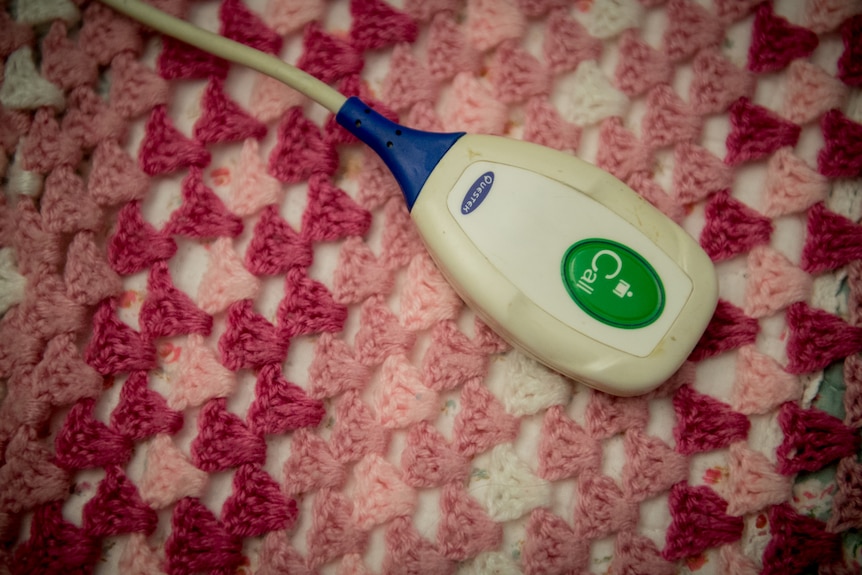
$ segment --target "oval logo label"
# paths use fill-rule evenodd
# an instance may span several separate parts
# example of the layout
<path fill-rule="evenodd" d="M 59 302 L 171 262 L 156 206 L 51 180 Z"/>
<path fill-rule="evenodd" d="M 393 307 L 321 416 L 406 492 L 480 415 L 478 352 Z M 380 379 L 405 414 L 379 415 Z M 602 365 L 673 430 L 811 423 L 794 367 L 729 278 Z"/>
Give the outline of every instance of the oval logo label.
<path fill-rule="evenodd" d="M 665 306 L 665 292 L 660 278 L 652 266 L 639 254 L 627 246 L 605 239 L 590 239 L 575 243 L 565 253 L 562 263 L 562 278 L 568 292 L 577 305 L 594 318 L 608 325 L 629 329 L 641 328 L 651 324 L 659 318 Z"/>
<path fill-rule="evenodd" d="M 494 182 L 495 176 L 492 171 L 488 171 L 479 177 L 471 186 L 468 190 L 462 202 L 461 211 L 462 215 L 467 215 L 475 211 L 484 200 L 490 192 Z"/>

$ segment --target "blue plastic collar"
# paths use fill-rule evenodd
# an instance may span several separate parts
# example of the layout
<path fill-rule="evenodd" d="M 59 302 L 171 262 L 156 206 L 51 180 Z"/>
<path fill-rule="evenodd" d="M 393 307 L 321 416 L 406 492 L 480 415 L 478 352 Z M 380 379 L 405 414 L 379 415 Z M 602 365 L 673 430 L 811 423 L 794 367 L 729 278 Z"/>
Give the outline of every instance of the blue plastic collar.
<path fill-rule="evenodd" d="M 421 131 L 405 127 L 382 116 L 357 97 L 350 97 L 338 112 L 336 119 L 338 123 L 375 151 L 384 161 L 401 187 L 408 209 L 412 208 L 428 177 L 440 160 L 452 146 L 465 133 L 435 133 Z"/>

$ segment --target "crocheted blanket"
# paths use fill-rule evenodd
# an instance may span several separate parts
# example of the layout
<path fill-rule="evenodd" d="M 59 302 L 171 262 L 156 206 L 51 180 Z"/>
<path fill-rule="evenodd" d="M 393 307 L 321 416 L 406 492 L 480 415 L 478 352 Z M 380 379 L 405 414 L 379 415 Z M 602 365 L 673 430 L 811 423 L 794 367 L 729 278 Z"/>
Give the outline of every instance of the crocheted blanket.
<path fill-rule="evenodd" d="M 862 559 L 862 465 L 859 461 L 862 404 L 862 4 L 845 0 L 577 0 L 205 0 L 149 0 L 158 7 L 293 63 L 412 127 L 509 135 L 577 154 L 616 175 L 695 236 L 717 265 L 722 300 L 689 362 L 648 397 L 617 399 L 562 378 L 512 350 L 465 308 L 428 257 L 391 176 L 380 161 L 318 107 L 273 80 L 144 29 L 92 0 L 20 0 L 0 9 L 0 174 L 4 174 L 0 210 L 0 573 L 489 574 L 858 573 Z"/>

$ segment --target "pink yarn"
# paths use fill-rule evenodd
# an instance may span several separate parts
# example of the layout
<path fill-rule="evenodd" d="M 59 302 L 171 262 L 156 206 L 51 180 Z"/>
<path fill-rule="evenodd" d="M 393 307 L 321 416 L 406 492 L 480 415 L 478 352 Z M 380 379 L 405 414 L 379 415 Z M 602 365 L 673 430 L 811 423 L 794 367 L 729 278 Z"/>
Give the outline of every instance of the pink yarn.
<path fill-rule="evenodd" d="M 190 447 L 192 461 L 196 467 L 207 472 L 222 471 L 248 463 L 263 464 L 266 460 L 266 445 L 262 437 L 251 431 L 238 416 L 226 410 L 226 399 L 216 398 L 208 401 L 201 410 L 198 419 L 198 433 Z"/>
<path fill-rule="evenodd" d="M 7 110 L 0 104 L 0 148 L 10 154 L 14 153 L 21 137 L 28 133 L 32 120 L 30 114 L 20 111 Z"/>
<path fill-rule="evenodd" d="M 646 145 L 655 149 L 682 142 L 696 141 L 699 137 L 701 129 L 701 119 L 675 91 L 672 87 L 666 84 L 660 84 L 648 92 L 647 99 L 647 110 L 642 122 L 643 139 Z"/>
<path fill-rule="evenodd" d="M 368 454 L 376 454 L 385 455 L 389 444 L 390 435 L 389 431 L 380 426 L 371 410 L 356 391 L 349 390 L 337 402 L 335 416 L 335 422 L 330 440 L 332 453 L 339 462 L 346 463 L 356 462 Z"/>
<path fill-rule="evenodd" d="M 159 105 L 154 108 L 146 124 L 146 132 L 139 150 L 139 165 L 144 172 L 151 176 L 162 175 L 176 171 L 181 168 L 196 167 L 202 168 L 208 165 L 211 159 L 209 152 L 198 142 L 187 137 L 174 127 L 172 120 L 168 117 L 165 105 Z"/>
<path fill-rule="evenodd" d="M 652 205 L 661 211 L 668 217 L 678 223 L 682 222 L 686 215 L 686 208 L 675 203 L 672 199 L 665 191 L 663 187 L 646 172 L 636 172 L 629 178 L 628 183 L 632 188 L 635 191 Z"/>
<path fill-rule="evenodd" d="M 236 237 L 242 232 L 243 228 L 242 220 L 227 209 L 221 199 L 204 183 L 202 173 L 199 168 L 192 167 L 189 171 L 189 175 L 182 181 L 182 196 L 183 202 L 180 208 L 174 211 L 164 230 L 164 233 L 195 238 Z"/>
<path fill-rule="evenodd" d="M 280 275 L 295 267 L 304 269 L 312 264 L 313 252 L 310 245 L 304 240 L 279 215 L 277 205 L 270 205 L 263 210 L 254 230 L 254 235 L 245 255 L 245 263 L 249 271 L 258 276 L 273 275 Z"/>
<path fill-rule="evenodd" d="M 62 501 L 68 497 L 69 475 L 65 470 L 57 466 L 52 450 L 48 448 L 46 440 L 39 438 L 36 430 L 27 426 L 20 426 L 10 438 L 5 449 L 5 463 L 0 469 L 0 514 L 15 513 L 33 508 L 51 501 Z M 5 538 L 10 534 L 6 532 L 7 526 L 0 524 L 0 532 Z M 8 525 L 13 528 L 18 526 Z"/>
<path fill-rule="evenodd" d="M 457 11 L 461 3 L 457 0 L 405 0 L 404 6 L 404 10 L 414 18 L 419 21 L 429 21 L 437 14 L 442 12 L 447 13 L 451 13 Z"/>
<path fill-rule="evenodd" d="M 308 396 L 318 399 L 334 397 L 351 389 L 360 389 L 369 381 L 371 370 L 358 361 L 353 349 L 345 341 L 335 338 L 331 333 L 325 332 L 318 337 L 312 361 L 308 369 Z"/>
<path fill-rule="evenodd" d="M 853 121 L 844 115 L 841 111 L 834 109 L 826 113 L 821 120 L 821 127 L 825 144 L 818 154 L 818 171 L 825 176 L 832 178 L 858 178 L 862 172 L 862 124 Z"/>
<path fill-rule="evenodd" d="M 228 532 L 220 521 L 198 499 L 187 497 L 180 500 L 172 512 L 171 531 L 165 543 L 166 561 L 167 572 L 171 575 L 191 575 L 202 571 L 217 572 L 229 569 L 234 570 L 243 563 L 241 540 Z"/>
<path fill-rule="evenodd" d="M 52 502 L 38 508 L 34 511 L 28 539 L 15 550 L 14 558 L 9 560 L 12 575 L 46 574 L 59 572 L 70 573 L 91 573 L 100 559 L 101 549 L 97 538 L 92 537 L 83 530 L 63 518 L 61 502 Z"/>
<path fill-rule="evenodd" d="M 41 73 L 44 78 L 61 88 L 67 90 L 80 86 L 94 84 L 98 75 L 98 64 L 86 52 L 77 46 L 67 36 L 67 29 L 64 23 L 60 21 L 54 21 L 41 43 Z"/>
<path fill-rule="evenodd" d="M 542 97 L 534 97 L 527 101 L 522 139 L 562 151 L 576 152 L 580 144 L 581 130 L 577 125 L 565 121 L 555 107 Z"/>
<path fill-rule="evenodd" d="M 857 355 L 853 355 L 845 359 L 844 366 L 844 379 L 846 387 L 844 395 L 844 400 L 845 414 L 844 423 L 850 427 L 858 429 L 862 426 L 862 359 Z"/>
<path fill-rule="evenodd" d="M 322 19 L 324 12 L 324 5 L 318 0 L 279 0 L 267 3 L 264 17 L 267 23 L 279 34 L 284 36 L 304 27 L 311 22 Z"/>
<path fill-rule="evenodd" d="M 360 303 L 372 295 L 379 294 L 385 295 L 391 292 L 394 278 L 390 270 L 386 268 L 365 243 L 359 238 L 354 236 L 347 239 L 341 249 L 335 271 L 333 275 L 333 293 L 336 302 L 343 304 Z"/>
<path fill-rule="evenodd" d="M 84 362 L 73 334 L 63 333 L 51 339 L 44 348 L 41 360 L 35 368 L 33 375 L 37 396 L 46 398 L 52 405 L 59 406 L 70 405 L 85 397 L 97 398 L 102 391 L 103 383 L 102 377 L 91 367 Z"/>
<path fill-rule="evenodd" d="M 676 564 L 664 560 L 652 539 L 637 534 L 633 531 L 622 531 L 616 535 L 613 558 L 607 575 L 634 575 L 638 573 L 648 573 L 652 575 L 674 575 L 677 571 Z"/>
<path fill-rule="evenodd" d="M 462 301 L 439 271 L 429 255 L 423 253 L 414 257 L 407 269 L 406 282 L 401 295 L 400 304 L 400 324 L 409 330 L 421 330 L 429 328 L 437 322 L 456 318 L 463 305 Z"/>
<path fill-rule="evenodd" d="M 276 79 L 261 74 L 256 77 L 248 105 L 251 116 L 264 123 L 269 123 L 281 117 L 287 110 L 304 104 L 306 100 L 305 96 Z"/>
<path fill-rule="evenodd" d="M 201 100 L 201 116 L 194 125 L 193 134 L 198 141 L 204 144 L 210 144 L 241 141 L 250 138 L 262 139 L 266 134 L 266 125 L 255 119 L 244 110 L 224 92 L 223 80 L 215 78 L 208 83 Z M 223 9 L 231 0 L 227 0 L 222 5 Z"/>
<path fill-rule="evenodd" d="M 622 33 L 619 43 L 619 57 L 614 74 L 614 82 L 616 87 L 630 97 L 634 97 L 644 93 L 654 86 L 661 84 L 668 84 L 671 80 L 673 69 L 665 54 L 653 48 L 641 39 L 636 31 L 629 29 Z"/>
<path fill-rule="evenodd" d="M 797 401 L 802 396 L 802 385 L 798 377 L 788 373 L 772 358 L 757 351 L 756 346 L 750 345 L 741 348 L 738 355 L 735 380 L 731 396 L 731 405 L 733 409 L 747 415 L 767 413 L 786 401 Z"/>
<path fill-rule="evenodd" d="M 525 575 L 539 575 L 547 573 L 578 573 L 587 567 L 589 543 L 576 535 L 572 527 L 563 519 L 544 508 L 537 508 L 532 511 L 526 526 L 526 531 L 521 556 Z"/>
<path fill-rule="evenodd" d="M 332 295 L 324 284 L 310 278 L 303 269 L 294 267 L 287 272 L 285 282 L 285 296 L 280 303 L 276 314 L 279 332 L 286 338 L 323 332 L 341 332 L 347 316 L 346 307 L 334 301 Z"/>
<path fill-rule="evenodd" d="M 139 370 L 147 370 L 155 367 L 155 350 L 150 342 L 144 339 L 141 335 L 119 319 L 116 315 L 117 301 L 112 298 L 104 300 L 96 310 L 93 320 L 93 330 L 92 337 L 84 352 L 84 360 L 102 375 L 108 375 Z"/>
<path fill-rule="evenodd" d="M 570 4 L 565 0 L 516 0 L 517 5 L 521 12 L 526 16 L 536 18 L 544 15 L 550 11 L 559 8 L 565 8 Z"/>
<path fill-rule="evenodd" d="M 789 146 L 778 150 L 770 159 L 768 163 L 764 207 L 763 213 L 772 218 L 791 213 L 805 211 L 816 203 L 826 199 L 829 189 L 829 183 L 827 178 L 819 174 L 803 160 L 795 155 Z"/>
<path fill-rule="evenodd" d="M 89 175 L 87 187 L 89 196 L 98 204 L 102 206 L 110 206 L 124 204 L 131 201 L 141 199 L 147 194 L 150 184 L 148 178 L 141 170 L 133 158 L 129 156 L 117 142 L 110 140 L 106 140 L 97 145 L 92 157 L 92 170 Z"/>
<path fill-rule="evenodd" d="M 129 53 L 120 53 L 112 60 L 110 69 L 111 73 L 111 82 L 109 96 L 110 107 L 126 119 L 135 118 L 148 112 L 156 106 L 168 104 L 169 87 L 168 83 L 151 69 L 139 61 Z"/>
<path fill-rule="evenodd" d="M 302 237 L 309 241 L 333 241 L 349 236 L 364 236 L 371 224 L 371 214 L 361 208 L 342 190 L 334 185 L 328 176 L 319 173 L 312 176 L 308 185 L 308 204 L 302 216 Z"/>
<path fill-rule="evenodd" d="M 862 35 L 862 15 L 857 15 L 844 22 L 841 26 L 840 30 L 844 46 L 844 51 L 838 61 L 838 77 L 846 84 L 850 86 L 857 86 L 862 85 L 862 65 L 860 65 L 860 44 L 859 40 Z"/>
<path fill-rule="evenodd" d="M 819 34 L 832 31 L 839 27 L 844 21 L 850 18 L 859 11 L 857 6 L 838 0 L 814 0 L 808 4 L 805 16 L 806 24 L 812 31 Z"/>
<path fill-rule="evenodd" d="M 775 72 L 784 69 L 791 61 L 801 58 L 806 58 L 818 47 L 819 39 L 814 32 L 805 28 L 791 24 L 788 20 L 774 13 L 769 3 L 761 3 L 757 9 L 752 29 L 751 42 L 748 54 L 748 69 L 757 73 Z"/>
<path fill-rule="evenodd" d="M 360 53 L 349 43 L 326 33 L 317 22 L 312 22 L 305 27 L 303 38 L 303 52 L 297 63 L 298 67 L 326 83 L 332 84 L 347 75 L 357 74 L 363 69 L 364 63 Z"/>
<path fill-rule="evenodd" d="M 393 198 L 400 200 L 400 187 L 382 160 L 369 147 L 363 150 L 362 166 L 358 178 L 359 189 L 357 195 L 357 201 L 359 205 L 368 210 L 372 210 L 386 203 L 388 199 Z"/>
<path fill-rule="evenodd" d="M 148 381 L 147 372 L 137 371 L 129 375 L 121 390 L 119 403 L 111 413 L 111 428 L 127 438 L 134 440 L 142 440 L 160 433 L 175 434 L 183 427 L 183 412 L 171 410 L 162 396 L 153 390 L 147 389 Z"/>
<path fill-rule="evenodd" d="M 63 118 L 61 126 L 64 133 L 78 146 L 88 151 L 93 149 L 103 140 L 109 139 L 124 143 L 127 137 L 127 128 L 125 119 L 88 86 L 82 86 L 73 90 L 69 95 L 68 108 Z"/>
<path fill-rule="evenodd" d="M 719 16 L 722 22 L 729 23 L 735 22 L 743 18 L 752 12 L 755 6 L 759 4 L 761 0 L 716 0 L 715 4 Z"/>
<path fill-rule="evenodd" d="M 107 65 L 116 55 L 126 52 L 139 56 L 143 50 L 143 40 L 140 26 L 136 23 L 103 4 L 90 4 L 83 13 L 83 24 L 77 38 L 79 46 L 102 66 Z"/>
<path fill-rule="evenodd" d="M 624 127 L 621 120 L 617 117 L 609 117 L 601 122 L 599 134 L 599 147 L 596 157 L 596 165 L 605 170 L 610 172 L 618 178 L 624 181 L 628 180 L 634 173 L 651 171 L 653 160 L 651 150 L 647 147 L 630 131 Z"/>
<path fill-rule="evenodd" d="M 738 308 L 725 300 L 719 299 L 716 310 L 710 323 L 691 355 L 690 360 L 699 361 L 745 345 L 755 343 L 759 330 L 759 324 L 756 319 L 748 317 Z"/>
<path fill-rule="evenodd" d="M 202 336 L 193 334 L 188 337 L 179 358 L 176 377 L 173 382 L 168 399 L 168 404 L 174 409 L 182 410 L 189 406 L 200 406 L 212 397 L 228 397 L 235 389 L 237 382 L 233 373 L 219 363 L 219 357 L 205 342 Z"/>
<path fill-rule="evenodd" d="M 399 517 L 408 517 L 412 515 L 417 505 L 417 492 L 412 488 L 403 482 L 400 470 L 378 455 L 370 453 L 357 463 L 354 469 L 356 480 L 353 495 L 354 509 L 352 518 L 359 529 L 365 531 Z"/>
<path fill-rule="evenodd" d="M 453 428 L 454 445 L 459 454 L 470 457 L 488 450 L 498 444 L 515 440 L 517 436 L 520 423 L 518 419 L 507 413 L 504 408 L 484 386 L 477 381 L 473 380 L 464 385 L 461 392 L 461 409 L 456 417 Z"/>
<path fill-rule="evenodd" d="M 63 239 L 60 234 L 49 232 L 46 228 L 41 216 L 34 203 L 30 198 L 19 198 L 14 215 L 16 229 L 15 230 L 12 245 L 16 253 L 19 273 L 25 276 L 39 277 L 57 272 L 63 260 Z"/>
<path fill-rule="evenodd" d="M 381 572 L 385 575 L 449 575 L 455 572 L 457 564 L 443 556 L 434 544 L 422 537 L 413 525 L 409 517 L 398 517 L 391 521 L 385 531 L 385 553 Z"/>
<path fill-rule="evenodd" d="M 270 532 L 292 528 L 298 516 L 296 500 L 284 498 L 278 484 L 266 471 L 254 465 L 245 464 L 238 467 L 233 479 L 233 491 L 222 507 L 221 519 L 227 531 L 237 537 L 261 537 Z"/>
<path fill-rule="evenodd" d="M 104 537 L 132 533 L 152 534 L 159 522 L 155 511 L 144 503 L 135 486 L 126 476 L 119 466 L 106 466 L 106 476 L 100 481 L 95 495 L 83 506 L 83 530 L 92 537 Z"/>
<path fill-rule="evenodd" d="M 122 572 L 131 575 L 147 575 L 151 573 L 164 572 L 163 561 L 150 546 L 147 542 L 147 537 L 139 533 L 134 533 L 129 536 L 127 541 L 118 560 L 118 569 Z"/>
<path fill-rule="evenodd" d="M 400 112 L 408 109 L 418 102 L 434 102 L 436 95 L 436 86 L 423 65 L 418 61 L 407 44 L 398 44 L 393 50 L 388 72 L 384 81 L 383 90 L 386 95 L 386 103 L 394 110 Z"/>
<path fill-rule="evenodd" d="M 537 472 L 539 476 L 550 481 L 555 481 L 578 475 L 586 470 L 598 468 L 601 458 L 601 444 L 576 423 L 566 416 L 561 406 L 552 406 L 545 412 L 538 450 L 538 465 Z"/>
<path fill-rule="evenodd" d="M 777 419 L 784 433 L 784 439 L 776 451 L 778 462 L 777 468 L 779 472 L 788 475 L 804 471 L 817 471 L 834 461 L 855 454 L 860 447 L 860 438 L 856 431 L 847 427 L 837 418 L 816 408 L 803 409 L 793 402 L 789 402 L 782 405 Z"/>
<path fill-rule="evenodd" d="M 730 107 L 731 131 L 726 140 L 727 152 L 725 162 L 731 166 L 765 157 L 785 146 L 795 146 L 802 128 L 781 118 L 772 111 L 752 103 L 748 98 L 743 97 L 734 102 Z"/>
<path fill-rule="evenodd" d="M 282 196 L 281 183 L 267 173 L 265 164 L 259 154 L 259 146 L 256 140 L 248 139 L 244 142 L 240 155 L 238 168 L 232 183 L 227 203 L 230 210 L 239 216 L 250 216 L 269 204 L 280 204 Z"/>
<path fill-rule="evenodd" d="M 726 515 L 726 502 L 707 486 L 694 487 L 679 483 L 671 489 L 669 499 L 672 522 L 667 531 L 666 543 L 661 555 L 666 559 L 672 561 L 701 553 L 708 548 L 739 540 L 743 531 L 743 518 Z"/>
<path fill-rule="evenodd" d="M 771 508 L 769 515 L 770 532 L 772 536 L 763 553 L 763 575 L 777 575 L 783 573 L 801 572 L 810 567 L 834 562 L 841 558 L 841 535 L 826 532 L 823 522 L 796 512 L 786 502 Z"/>
<path fill-rule="evenodd" d="M 728 460 L 728 481 L 716 484 L 716 487 L 728 501 L 727 514 L 739 516 L 755 513 L 768 506 L 774 505 L 790 499 L 792 494 L 792 479 L 776 472 L 775 465 L 762 453 L 748 448 L 744 441 L 730 445 Z"/>
<path fill-rule="evenodd" d="M 162 49 L 156 61 L 156 68 L 160 76 L 165 80 L 225 78 L 228 72 L 229 64 L 224 60 L 215 56 L 184 43 L 171 37 L 165 36 L 162 40 Z"/>
<path fill-rule="evenodd" d="M 268 172 L 282 182 L 290 184 L 302 181 L 317 173 L 330 174 L 334 173 L 338 165 L 338 159 L 332 146 L 326 142 L 317 126 L 304 116 L 301 107 L 294 107 L 285 113 L 278 127 L 278 140 L 269 157 Z"/>
<path fill-rule="evenodd" d="M 131 440 L 114 431 L 93 417 L 94 399 L 85 398 L 78 401 L 69 412 L 56 436 L 55 445 L 55 460 L 58 466 L 68 470 L 76 470 L 107 466 L 114 464 L 123 465 L 130 459 L 133 447 Z"/>
<path fill-rule="evenodd" d="M 207 336 L 212 332 L 212 317 L 198 308 L 188 295 L 174 287 L 166 262 L 156 262 L 150 269 L 147 286 L 148 295 L 140 309 L 139 320 L 143 337 L 150 340 L 194 333 Z"/>
<path fill-rule="evenodd" d="M 315 575 L 316 571 L 307 567 L 305 558 L 296 551 L 290 544 L 287 532 L 283 530 L 277 530 L 269 533 L 264 537 L 260 551 L 257 575 L 277 575 L 281 573 L 289 573 L 299 575 Z"/>
<path fill-rule="evenodd" d="M 747 71 L 738 67 L 728 60 L 724 54 L 717 48 L 705 48 L 697 53 L 692 63 L 693 75 L 689 90 L 689 99 L 694 112 L 701 115 L 725 111 L 732 103 L 742 97 L 749 98 L 754 97 L 755 85 L 755 78 Z"/>
<path fill-rule="evenodd" d="M 255 399 L 249 408 L 246 419 L 252 432 L 261 435 L 281 434 L 305 427 L 316 427 L 325 416 L 325 409 L 321 401 L 310 399 L 302 389 L 284 378 L 279 365 L 265 365 L 258 373 Z"/>
<path fill-rule="evenodd" d="M 22 166 L 25 170 L 36 172 L 40 174 L 48 174 L 54 169 L 61 166 L 75 166 L 81 161 L 82 153 L 80 148 L 68 134 L 62 132 L 53 111 L 48 108 L 40 108 L 34 116 L 28 133 L 24 138 L 21 145 L 21 153 L 23 157 Z"/>
<path fill-rule="evenodd" d="M 748 255 L 748 281 L 746 286 L 744 312 L 748 315 L 755 318 L 768 316 L 794 302 L 807 300 L 811 291 L 811 276 L 790 263 L 784 255 L 767 246 L 756 246 Z"/>
<path fill-rule="evenodd" d="M 485 51 L 495 47 L 506 40 L 522 38 L 526 24 L 523 16 L 514 4 L 515 0 L 469 0 L 467 4 L 465 25 L 467 32 L 467 36 L 473 46 L 480 51 Z"/>
<path fill-rule="evenodd" d="M 691 143 L 684 142 L 674 147 L 672 189 L 671 193 L 678 201 L 686 204 L 695 203 L 707 197 L 711 194 L 730 188 L 733 181 L 733 172 L 720 159 L 706 149 Z"/>
<path fill-rule="evenodd" d="M 548 18 L 543 43 L 543 54 L 550 71 L 554 74 L 575 70 L 582 61 L 598 60 L 602 52 L 602 42 L 598 39 L 590 36 L 584 26 L 570 16 L 567 10 L 553 10 Z"/>
<path fill-rule="evenodd" d="M 440 498 L 440 520 L 438 525 L 436 542 L 441 553 L 450 560 L 463 561 L 485 551 L 496 549 L 502 541 L 502 525 L 493 522 L 487 515 L 478 502 L 469 495 L 461 484 L 456 482 L 450 482 L 443 486 Z"/>
<path fill-rule="evenodd" d="M 412 366 L 405 356 L 390 356 L 384 361 L 380 377 L 381 381 L 375 403 L 378 421 L 384 428 L 391 429 L 405 428 L 418 422 L 431 419 L 439 413 L 438 397 L 436 393 L 423 385 L 420 371 Z"/>
<path fill-rule="evenodd" d="M 787 353 L 789 360 L 786 370 L 794 374 L 810 373 L 826 367 L 833 362 L 862 351 L 862 328 L 849 326 L 840 318 L 822 310 L 812 308 L 801 302 L 791 304 L 787 312 L 787 323 L 790 334 L 787 343 Z"/>
<path fill-rule="evenodd" d="M 462 384 L 473 379 L 480 380 L 484 378 L 488 368 L 488 361 L 485 355 L 476 344 L 460 331 L 455 323 L 451 321 L 441 321 L 432 328 L 430 345 L 426 351 L 422 361 L 422 382 L 434 391 L 442 391 L 453 389 Z"/>
<path fill-rule="evenodd" d="M 240 0 L 224 0 L 219 7 L 220 33 L 226 37 L 261 51 L 278 56 L 281 51 L 283 40 L 280 34 L 268 27 L 262 18 L 251 10 Z"/>
<path fill-rule="evenodd" d="M 466 479 L 469 472 L 468 459 L 457 452 L 434 426 L 426 422 L 421 422 L 408 429 L 406 444 L 401 456 L 401 464 L 405 483 L 414 487 L 436 487 L 451 482 L 458 482 Z"/>
<path fill-rule="evenodd" d="M 444 13 L 439 13 L 432 18 L 428 34 L 428 42 L 426 60 L 429 72 L 432 78 L 439 82 L 450 79 L 461 73 L 472 73 L 477 72 L 480 66 L 480 53 L 465 39 L 460 27 L 452 14 Z"/>
<path fill-rule="evenodd" d="M 413 43 L 418 35 L 418 28 L 416 24 L 408 14 L 394 8 L 382 0 L 363 0 L 350 2 L 350 13 L 352 17 L 350 33 L 350 41 L 353 47 L 361 52 L 380 49 L 389 46 L 401 43 Z"/>
<path fill-rule="evenodd" d="M 507 108 L 503 103 L 497 100 L 489 88 L 471 73 L 461 72 L 456 75 L 452 83 L 452 92 L 443 114 L 445 126 L 449 129 L 456 129 L 479 134 L 503 135 L 507 119 Z"/>
<path fill-rule="evenodd" d="M 121 209 L 117 217 L 116 231 L 111 238 L 108 247 L 108 260 L 115 271 L 122 275 L 130 275 L 143 270 L 157 262 L 165 261 L 171 258 L 176 253 L 177 247 L 173 239 L 162 232 L 157 231 L 152 225 L 143 219 L 140 207 L 141 202 L 136 200 L 128 203 Z"/>
<path fill-rule="evenodd" d="M 645 429 L 649 415 L 646 402 L 641 398 L 625 398 L 612 396 L 598 391 L 593 391 L 584 416 L 586 429 L 590 436 L 600 440 L 607 438 L 630 429 Z"/>
<path fill-rule="evenodd" d="M 761 215 L 751 208 L 731 197 L 729 191 L 722 190 L 711 197 L 705 211 L 706 223 L 700 234 L 700 244 L 713 261 L 718 262 L 746 252 L 759 245 L 768 243 L 773 230 L 773 225 L 770 219 Z"/>
<path fill-rule="evenodd" d="M 841 532 L 850 529 L 859 529 L 862 524 L 862 487 L 862 464 L 856 461 L 854 457 L 846 457 L 839 462 L 836 473 L 836 479 L 838 490 L 834 497 L 832 505 L 832 513 L 827 524 L 827 529 L 833 533 Z"/>
<path fill-rule="evenodd" d="M 45 180 L 43 195 L 41 201 L 42 222 L 47 231 L 61 233 L 74 233 L 80 230 L 98 230 L 102 222 L 102 213 L 98 205 L 87 195 L 83 181 L 71 166 L 60 166 L 52 171 Z"/>
<path fill-rule="evenodd" d="M 318 436 L 311 433 L 306 429 L 299 429 L 292 436 L 291 450 L 290 455 L 283 467 L 283 474 L 285 478 L 284 490 L 287 495 L 295 496 L 320 490 L 340 487 L 345 478 L 345 471 L 341 464 L 336 460 L 331 452 L 328 444 Z"/>
<path fill-rule="evenodd" d="M 4 6 L 0 11 L 0 29 L 3 33 L 0 36 L 0 56 L 5 61 L 8 55 L 12 53 L 19 48 L 26 45 L 32 45 L 34 42 L 34 32 L 32 28 L 25 23 L 14 20 L 7 12 Z"/>
<path fill-rule="evenodd" d="M 354 507 L 350 499 L 342 494 L 327 488 L 319 490 L 315 496 L 312 508 L 312 522 L 311 527 L 306 536 L 308 551 L 306 559 L 308 566 L 315 569 L 342 555 L 355 552 L 360 553 L 366 544 L 367 534 L 359 530 L 351 517 Z"/>
<path fill-rule="evenodd" d="M 202 495 L 207 485 L 208 479 L 207 473 L 193 466 L 186 456 L 176 446 L 167 434 L 157 434 L 147 446 L 146 464 L 139 485 L 142 497 L 146 503 L 156 509 L 162 509 L 185 497 L 197 497 Z"/>
<path fill-rule="evenodd" d="M 624 451 L 626 458 L 621 477 L 623 492 L 627 500 L 639 502 L 665 491 L 675 484 L 686 479 L 689 471 L 689 463 L 687 457 L 675 451 L 660 439 L 647 434 L 642 430 L 634 428 L 626 431 L 624 438 Z"/>
<path fill-rule="evenodd" d="M 674 430 L 677 451 L 686 455 L 723 448 L 736 441 L 746 439 L 751 424 L 745 415 L 735 412 L 726 404 L 707 395 L 701 394 L 687 385 L 680 388 L 673 398 L 673 403 L 677 421 Z"/>
<path fill-rule="evenodd" d="M 210 247 L 208 266 L 201 279 L 197 295 L 197 302 L 201 309 L 210 314 L 216 314 L 225 310 L 234 302 L 245 299 L 255 299 L 260 289 L 260 280 L 246 270 L 239 256 L 233 249 L 231 240 L 227 238 L 219 238 Z"/>
<path fill-rule="evenodd" d="M 692 0 L 670 0 L 666 9 L 668 24 L 663 37 L 664 49 L 671 61 L 680 61 L 698 52 L 700 49 L 714 47 L 720 43 L 723 33 L 721 22 L 712 15 L 708 10 Z"/>
<path fill-rule="evenodd" d="M 251 300 L 246 299 L 232 303 L 228 309 L 227 328 L 219 339 L 219 348 L 222 363 L 229 369 L 234 371 L 244 368 L 259 368 L 269 364 L 280 364 L 286 356 L 289 346 L 289 337 L 263 317 L 255 312 Z"/>
<path fill-rule="evenodd" d="M 423 243 L 402 199 L 396 197 L 388 200 L 384 209 L 384 228 L 382 236 L 381 261 L 390 269 L 394 269 L 408 265 L 416 255 L 423 253 L 425 249 Z"/>
<path fill-rule="evenodd" d="M 406 353 L 411 349 L 415 341 L 415 334 L 411 331 L 402 327 L 395 316 L 387 306 L 382 296 L 372 296 L 362 304 L 360 315 L 360 326 L 355 338 L 354 346 L 357 358 L 362 364 L 370 367 L 382 364 L 386 357 L 400 353 Z"/>
<path fill-rule="evenodd" d="M 549 72 L 542 63 L 528 52 L 519 46 L 518 42 L 511 40 L 504 42 L 497 48 L 490 62 L 487 77 L 494 89 L 496 97 L 502 102 L 507 104 L 520 103 L 536 96 L 545 95 L 550 91 L 551 81 Z"/>
<path fill-rule="evenodd" d="M 575 528 L 578 538 L 589 540 L 598 539 L 619 531 L 628 531 L 636 526 L 638 519 L 638 504 L 625 498 L 619 485 L 610 477 L 589 470 L 579 476 L 577 486 L 577 499 L 574 516 Z"/>
<path fill-rule="evenodd" d="M 803 60 L 794 60 L 788 68 L 788 80 L 781 114 L 796 124 L 802 124 L 816 119 L 832 108 L 842 108 L 847 98 L 848 90 L 843 84 L 817 65 Z"/>

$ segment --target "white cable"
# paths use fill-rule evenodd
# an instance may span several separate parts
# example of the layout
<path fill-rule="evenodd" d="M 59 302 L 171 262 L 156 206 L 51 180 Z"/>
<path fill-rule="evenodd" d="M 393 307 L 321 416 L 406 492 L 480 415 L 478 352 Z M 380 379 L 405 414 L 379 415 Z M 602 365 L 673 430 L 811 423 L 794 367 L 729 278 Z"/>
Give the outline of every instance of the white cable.
<path fill-rule="evenodd" d="M 99 0 L 117 11 L 153 29 L 226 60 L 249 67 L 282 82 L 317 102 L 332 112 L 337 113 L 346 100 L 345 96 L 321 81 L 278 58 L 198 27 L 171 16 L 138 0 Z"/>

